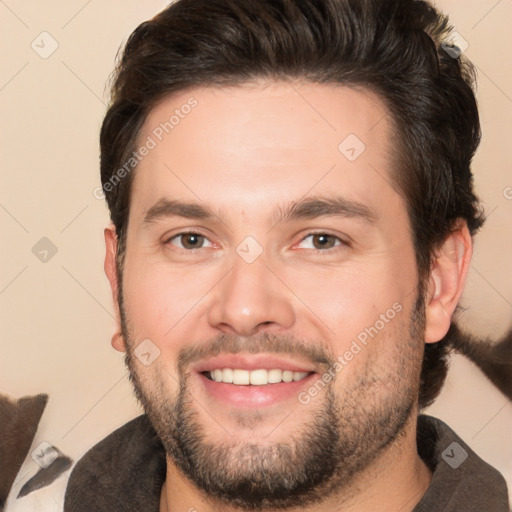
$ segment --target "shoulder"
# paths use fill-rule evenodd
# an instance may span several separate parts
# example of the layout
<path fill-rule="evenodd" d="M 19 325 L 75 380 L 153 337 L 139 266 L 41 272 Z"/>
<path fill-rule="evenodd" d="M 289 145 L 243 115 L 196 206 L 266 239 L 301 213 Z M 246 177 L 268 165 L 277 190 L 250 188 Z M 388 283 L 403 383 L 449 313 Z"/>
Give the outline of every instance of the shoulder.
<path fill-rule="evenodd" d="M 417 439 L 418 453 L 432 471 L 432 478 L 430 486 L 423 498 L 413 512 L 422 512 L 440 510 L 447 512 L 478 510 L 486 510 L 490 512 L 509 512 L 506 482 L 502 475 L 494 468 L 482 459 L 447 425 L 442 420 L 421 414 L 418 418 Z"/>
<path fill-rule="evenodd" d="M 159 500 L 161 487 L 165 479 L 166 463 L 164 450 L 145 414 L 129 422 L 113 432 L 87 452 L 76 464 L 70 476 L 65 495 L 64 512 L 78 512 L 91 510 L 112 512 L 119 510 L 125 512 L 129 510 L 150 510 Z"/>
<path fill-rule="evenodd" d="M 55 446 L 40 441 L 46 438 L 44 428 L 39 428 L 31 449 L 21 467 L 4 506 L 4 512 L 55 512 L 59 511 L 88 512 L 104 512 L 152 510 L 158 511 L 158 502 L 166 471 L 165 452 L 146 416 L 142 415 L 130 421 L 114 431 L 87 451 L 75 463 Z M 32 455 L 38 446 L 47 448 L 41 449 L 40 466 Z"/>

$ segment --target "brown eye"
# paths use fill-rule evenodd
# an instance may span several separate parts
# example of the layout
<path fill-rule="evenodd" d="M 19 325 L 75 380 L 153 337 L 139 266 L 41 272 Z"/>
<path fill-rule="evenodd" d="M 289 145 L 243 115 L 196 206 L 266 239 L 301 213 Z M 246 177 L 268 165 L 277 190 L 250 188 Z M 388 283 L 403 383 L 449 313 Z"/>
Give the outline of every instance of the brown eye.
<path fill-rule="evenodd" d="M 188 232 L 184 233 L 180 233 L 174 236 L 168 240 L 168 242 L 179 247 L 183 249 L 190 250 L 203 248 L 204 244 L 207 239 L 206 237 L 198 233 L 192 232 Z"/>
<path fill-rule="evenodd" d="M 326 233 L 312 233 L 305 237 L 301 242 L 301 244 L 307 243 L 307 248 L 320 251 L 331 249 L 337 246 L 343 245 L 344 243 L 340 238 L 330 234 Z M 305 242 L 309 240 L 309 242 Z"/>
<path fill-rule="evenodd" d="M 326 234 L 315 234 L 317 235 L 313 235 L 313 245 L 318 249 L 322 249 L 334 247 L 336 243 L 336 238 L 330 235 Z"/>

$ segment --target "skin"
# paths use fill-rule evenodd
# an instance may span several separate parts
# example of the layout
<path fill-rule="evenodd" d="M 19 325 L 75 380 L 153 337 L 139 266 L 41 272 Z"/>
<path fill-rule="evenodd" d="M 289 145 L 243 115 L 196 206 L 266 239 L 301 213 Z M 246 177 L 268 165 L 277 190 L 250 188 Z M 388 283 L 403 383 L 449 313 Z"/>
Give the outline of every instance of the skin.
<path fill-rule="evenodd" d="M 140 142 L 191 97 L 199 104 L 138 164 L 133 183 L 123 278 L 124 305 L 133 344 L 149 337 L 161 353 L 151 366 L 137 365 L 135 372 L 148 393 L 159 392 L 174 398 L 178 392 L 177 358 L 180 351 L 227 334 L 249 340 L 261 334 L 290 335 L 336 356 L 346 353 L 353 339 L 397 302 L 403 308 L 336 377 L 329 389 L 341 400 L 358 379 L 370 372 L 378 382 L 360 399 L 371 410 L 372 404 L 391 398 L 396 391 L 392 370 L 409 333 L 410 319 L 417 298 L 418 274 L 406 204 L 391 182 L 393 143 L 390 116 L 380 98 L 366 90 L 331 85 L 257 82 L 235 87 L 191 89 L 166 98 L 151 111 L 138 137 Z M 385 511 L 412 511 L 430 484 L 431 474 L 415 450 L 417 403 L 402 433 L 351 481 L 304 510 Z M 207 426 L 210 443 L 256 443 L 264 447 L 286 441 L 310 425 L 327 393 L 322 393 L 305 406 L 295 398 L 261 409 L 241 410 L 209 396 L 194 378 L 189 382 L 199 423 Z M 412 340 L 407 375 L 410 390 L 417 388 L 423 343 L 438 342 L 446 333 L 465 284 L 472 248 L 471 237 L 461 221 L 433 261 L 425 298 L 425 328 L 419 340 Z M 367 206 L 375 215 L 375 220 L 329 216 L 274 223 L 275 207 L 313 196 L 330 196 L 334 193 Z M 209 498 L 183 475 L 168 456 L 167 480 L 161 492 L 161 511 L 190 510 L 236 510 Z M 211 220 L 166 217 L 144 224 L 144 216 L 162 197 L 205 204 L 218 215 Z M 106 252 L 105 269 L 117 305 L 118 278 L 115 266 L 117 239 L 113 225 L 105 229 Z M 356 134 L 367 148 L 355 161 L 349 161 L 337 148 L 348 134 Z M 253 236 L 264 252 L 250 265 L 235 250 L 247 236 Z M 206 236 L 203 247 L 193 252 L 183 247 L 188 239 L 170 237 L 193 229 Z M 334 247 L 319 249 L 310 233 L 326 233 L 339 238 Z M 113 338 L 114 349 L 125 351 L 128 341 L 119 334 Z M 290 354 L 292 360 L 311 365 L 306 357 Z"/>

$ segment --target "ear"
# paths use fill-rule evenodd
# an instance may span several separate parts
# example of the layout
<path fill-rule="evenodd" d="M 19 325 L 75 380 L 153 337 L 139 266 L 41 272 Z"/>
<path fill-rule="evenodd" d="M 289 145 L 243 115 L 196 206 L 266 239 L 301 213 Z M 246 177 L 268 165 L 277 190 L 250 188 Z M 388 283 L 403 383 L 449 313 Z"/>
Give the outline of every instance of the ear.
<path fill-rule="evenodd" d="M 114 334 L 112 337 L 112 346 L 117 350 L 121 352 L 126 352 L 125 343 L 121 331 L 121 318 L 118 301 L 118 293 L 119 287 L 116 263 L 116 259 L 118 239 L 114 225 L 112 223 L 104 229 L 105 244 L 106 248 L 104 267 L 105 272 L 110 284 L 116 316 L 116 329 Z"/>
<path fill-rule="evenodd" d="M 452 316 L 463 292 L 470 264 L 472 253 L 472 240 L 465 220 L 459 219 L 454 230 L 445 240 L 442 246 L 437 252 L 431 269 L 426 300 L 426 322 L 425 339 L 426 343 L 433 343 L 441 340 L 446 334 L 450 326 Z"/>

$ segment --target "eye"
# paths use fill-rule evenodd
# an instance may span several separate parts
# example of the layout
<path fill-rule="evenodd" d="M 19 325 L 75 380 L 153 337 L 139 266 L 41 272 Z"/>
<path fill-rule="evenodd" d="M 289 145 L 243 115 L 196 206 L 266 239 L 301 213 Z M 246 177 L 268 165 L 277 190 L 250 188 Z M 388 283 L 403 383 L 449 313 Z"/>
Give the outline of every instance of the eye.
<path fill-rule="evenodd" d="M 301 241 L 302 245 L 306 240 L 311 239 L 306 248 L 315 250 L 319 251 L 323 251 L 337 247 L 343 245 L 349 245 L 338 237 L 327 233 L 311 233 L 305 237 Z"/>
<path fill-rule="evenodd" d="M 174 235 L 165 242 L 178 247 L 181 249 L 190 250 L 205 248 L 204 244 L 206 241 L 212 246 L 211 242 L 209 242 L 207 238 L 199 233 L 195 232 L 185 232 Z"/>

